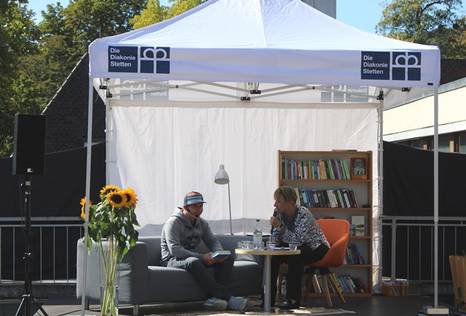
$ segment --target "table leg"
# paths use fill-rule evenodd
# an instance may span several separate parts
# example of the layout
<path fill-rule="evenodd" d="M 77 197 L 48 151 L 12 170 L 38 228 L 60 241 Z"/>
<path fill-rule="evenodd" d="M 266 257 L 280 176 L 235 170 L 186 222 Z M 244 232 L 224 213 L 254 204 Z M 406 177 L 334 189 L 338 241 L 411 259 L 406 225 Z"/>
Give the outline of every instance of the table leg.
<path fill-rule="evenodd" d="M 265 281 L 264 305 L 264 311 L 268 313 L 272 312 L 271 311 L 271 256 L 267 255 L 265 257 L 265 265 L 264 269 Z"/>

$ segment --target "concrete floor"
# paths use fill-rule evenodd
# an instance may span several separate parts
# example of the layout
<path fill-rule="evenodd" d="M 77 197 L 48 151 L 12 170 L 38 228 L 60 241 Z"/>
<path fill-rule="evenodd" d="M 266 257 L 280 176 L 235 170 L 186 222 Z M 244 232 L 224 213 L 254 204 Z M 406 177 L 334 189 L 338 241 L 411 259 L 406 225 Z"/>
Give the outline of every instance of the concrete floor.
<path fill-rule="evenodd" d="M 375 295 L 369 298 L 348 299 L 347 304 L 336 303 L 335 309 L 342 309 L 352 312 L 343 314 L 348 315 L 354 314 L 362 316 L 376 315 L 379 316 L 390 316 L 417 315 L 417 313 L 424 305 L 433 305 L 433 298 L 430 296 L 419 296 L 411 295 L 403 297 L 386 297 Z M 207 312 L 202 310 L 202 302 L 192 302 L 192 303 L 156 305 L 146 306 L 141 307 L 141 315 L 235 315 L 241 313 L 229 312 Z M 51 299 L 44 301 L 43 307 L 49 316 L 81 315 L 80 302 L 72 298 L 65 298 L 61 299 Z M 283 315 L 320 315 L 315 313 L 323 310 L 319 307 L 325 306 L 325 302 L 319 299 L 308 303 L 309 306 L 291 312 L 277 311 L 276 314 Z M 251 300 L 251 305 L 245 314 L 250 315 L 255 315 L 262 314 L 258 305 L 258 299 L 253 297 Z M 439 302 L 442 305 L 451 306 L 452 297 L 440 297 Z M 91 311 L 86 311 L 86 315 L 100 315 L 97 305 L 91 305 Z M 128 308 L 120 308 L 119 315 L 131 315 L 131 310 Z M 14 313 L 3 314 L 5 315 L 14 315 Z"/>

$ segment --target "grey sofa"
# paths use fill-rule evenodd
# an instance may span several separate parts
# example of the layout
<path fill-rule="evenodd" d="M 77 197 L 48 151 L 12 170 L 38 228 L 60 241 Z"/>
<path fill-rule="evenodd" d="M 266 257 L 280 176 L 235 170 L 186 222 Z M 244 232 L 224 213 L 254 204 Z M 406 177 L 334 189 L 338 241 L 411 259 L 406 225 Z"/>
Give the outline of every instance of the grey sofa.
<path fill-rule="evenodd" d="M 167 303 L 203 300 L 207 298 L 204 293 L 198 286 L 191 275 L 185 270 L 160 266 L 160 237 L 140 237 L 135 248 L 130 251 L 118 268 L 119 304 L 129 304 L 133 306 L 133 315 L 139 315 L 139 306 L 144 304 Z M 244 255 L 235 256 L 230 288 L 232 295 L 247 296 L 261 293 L 262 285 L 262 266 L 256 257 Z M 87 256 L 86 298 L 91 301 L 98 301 L 100 297 L 100 282 L 99 253 L 96 245 L 91 251 Z M 77 255 L 77 297 L 81 298 L 83 283 L 83 257 L 87 251 L 81 238 L 78 242 Z M 239 240 L 251 239 L 245 236 L 218 235 L 219 240 L 224 248 L 233 252 Z"/>

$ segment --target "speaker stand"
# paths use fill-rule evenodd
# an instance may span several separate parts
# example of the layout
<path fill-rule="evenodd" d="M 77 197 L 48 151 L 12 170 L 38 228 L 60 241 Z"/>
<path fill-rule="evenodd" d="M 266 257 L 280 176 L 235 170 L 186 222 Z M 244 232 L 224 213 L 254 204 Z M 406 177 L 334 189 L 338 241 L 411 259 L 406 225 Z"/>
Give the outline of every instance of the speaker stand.
<path fill-rule="evenodd" d="M 19 316 L 23 315 L 28 316 L 32 316 L 32 306 L 34 305 L 37 309 L 41 311 L 44 316 L 49 316 L 42 307 L 42 304 L 36 300 L 32 293 L 31 266 L 32 253 L 31 252 L 31 188 L 31 177 L 32 169 L 28 168 L 24 183 L 23 182 L 22 187 L 24 194 L 25 227 L 24 232 L 25 250 L 23 259 L 24 261 L 24 293 L 21 297 L 21 300 L 17 310 L 15 316 Z"/>

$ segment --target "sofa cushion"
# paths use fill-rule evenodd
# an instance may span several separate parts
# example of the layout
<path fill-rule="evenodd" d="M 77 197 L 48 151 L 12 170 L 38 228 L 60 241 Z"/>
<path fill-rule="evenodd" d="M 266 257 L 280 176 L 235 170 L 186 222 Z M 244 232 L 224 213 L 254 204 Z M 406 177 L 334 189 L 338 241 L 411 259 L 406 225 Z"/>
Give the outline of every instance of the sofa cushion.
<path fill-rule="evenodd" d="M 205 294 L 195 281 L 193 277 L 190 273 L 183 269 L 168 267 L 148 266 L 149 280 L 149 287 L 146 298 L 149 302 L 162 303 L 160 302 L 188 301 L 203 300 L 207 298 Z M 229 288 L 232 295 L 252 295 L 260 293 L 261 289 L 262 275 L 262 271 L 261 267 L 257 262 L 245 261 L 235 261 L 233 266 L 232 277 Z M 215 269 L 209 268 L 209 272 L 213 274 Z"/>
<path fill-rule="evenodd" d="M 160 303 L 165 302 L 170 302 L 193 301 L 206 299 L 205 294 L 197 284 L 190 273 L 183 269 L 167 267 L 153 266 L 149 266 L 149 287 L 147 295 L 148 302 Z"/>
<path fill-rule="evenodd" d="M 161 258 L 161 241 L 160 237 L 156 236 L 142 236 L 140 237 L 139 237 L 138 241 L 143 242 L 146 244 L 147 254 L 148 265 L 151 266 L 160 266 Z"/>

